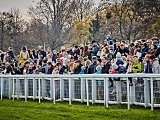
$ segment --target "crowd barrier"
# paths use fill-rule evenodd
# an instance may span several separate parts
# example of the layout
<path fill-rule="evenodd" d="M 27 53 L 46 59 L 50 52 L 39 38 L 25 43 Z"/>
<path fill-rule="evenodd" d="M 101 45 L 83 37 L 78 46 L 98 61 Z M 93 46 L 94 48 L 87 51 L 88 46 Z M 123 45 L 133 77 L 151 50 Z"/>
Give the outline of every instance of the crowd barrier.
<path fill-rule="evenodd" d="M 4 96 L 8 96 L 10 100 L 11 99 L 17 99 L 24 98 L 26 102 L 28 98 L 33 99 L 38 99 L 40 104 L 42 99 L 54 101 L 53 102 L 55 105 L 56 101 L 69 101 L 69 105 L 71 105 L 73 101 L 86 102 L 87 106 L 90 104 L 99 103 L 103 103 L 107 107 L 109 107 L 109 104 L 127 104 L 129 110 L 131 105 L 141 105 L 145 107 L 151 107 L 152 112 L 155 107 L 160 107 L 160 75 L 158 74 L 98 74 L 88 75 L 84 75 L 0 75 L 0 89 L 1 101 Z M 119 81 L 114 82 L 115 86 L 109 88 L 110 84 L 109 78 L 120 78 Z M 140 78 L 144 80 L 144 84 L 138 85 L 137 82 Z M 132 84 L 134 85 L 130 86 L 130 80 L 127 78 L 132 78 Z"/>

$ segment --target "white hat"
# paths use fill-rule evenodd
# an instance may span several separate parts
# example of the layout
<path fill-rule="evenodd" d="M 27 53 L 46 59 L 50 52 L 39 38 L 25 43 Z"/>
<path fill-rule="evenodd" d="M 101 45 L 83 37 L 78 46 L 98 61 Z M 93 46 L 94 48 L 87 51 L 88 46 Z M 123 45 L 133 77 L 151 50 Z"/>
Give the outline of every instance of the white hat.
<path fill-rule="evenodd" d="M 119 51 L 116 55 L 116 58 L 121 58 L 121 55 Z"/>

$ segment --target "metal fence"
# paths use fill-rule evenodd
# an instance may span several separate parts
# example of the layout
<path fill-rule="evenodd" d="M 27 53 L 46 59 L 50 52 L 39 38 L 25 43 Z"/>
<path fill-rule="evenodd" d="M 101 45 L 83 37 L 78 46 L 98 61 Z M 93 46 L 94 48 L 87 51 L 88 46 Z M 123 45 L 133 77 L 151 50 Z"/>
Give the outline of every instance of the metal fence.
<path fill-rule="evenodd" d="M 28 98 L 35 99 L 39 99 L 39 104 L 42 99 L 53 100 L 54 104 L 58 101 L 69 101 L 70 106 L 72 101 L 86 102 L 88 107 L 90 103 L 103 103 L 107 107 L 111 104 L 127 104 L 129 109 L 131 104 L 138 105 L 142 105 L 146 107 L 151 107 L 151 111 L 156 107 L 160 107 L 160 75 L 158 74 L 108 74 L 104 75 L 104 74 L 97 75 L 92 75 L 0 75 L 0 89 L 1 101 L 3 98 L 3 96 L 7 96 L 11 99 L 17 99 L 24 98 L 26 102 Z M 109 78 L 113 79 L 114 85 L 110 87 L 110 83 Z M 115 79 L 116 78 L 120 78 L 119 80 Z M 131 83 L 131 79 L 132 81 L 132 86 Z"/>

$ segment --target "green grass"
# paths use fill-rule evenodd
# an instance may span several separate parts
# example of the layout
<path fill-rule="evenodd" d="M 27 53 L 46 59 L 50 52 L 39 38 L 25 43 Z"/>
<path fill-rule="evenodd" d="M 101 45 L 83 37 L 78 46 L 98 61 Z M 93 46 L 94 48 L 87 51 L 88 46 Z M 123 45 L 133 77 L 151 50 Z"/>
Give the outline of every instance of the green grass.
<path fill-rule="evenodd" d="M 0 120 L 11 120 L 16 119 L 16 120 L 20 119 L 49 120 L 79 120 L 107 120 L 160 120 L 160 109 L 156 109 L 152 112 L 149 108 L 145 109 L 144 107 L 136 106 L 131 106 L 131 110 L 127 110 L 127 105 L 112 105 L 111 104 L 109 108 L 107 108 L 102 104 L 97 104 L 91 105 L 88 107 L 84 104 L 79 103 L 75 102 L 70 106 L 69 106 L 68 102 L 58 102 L 54 105 L 51 101 L 43 101 L 39 104 L 37 100 L 36 101 L 30 100 L 27 102 L 22 101 L 24 100 L 17 100 L 13 101 L 11 100 L 5 99 L 2 101 L 0 101 Z"/>

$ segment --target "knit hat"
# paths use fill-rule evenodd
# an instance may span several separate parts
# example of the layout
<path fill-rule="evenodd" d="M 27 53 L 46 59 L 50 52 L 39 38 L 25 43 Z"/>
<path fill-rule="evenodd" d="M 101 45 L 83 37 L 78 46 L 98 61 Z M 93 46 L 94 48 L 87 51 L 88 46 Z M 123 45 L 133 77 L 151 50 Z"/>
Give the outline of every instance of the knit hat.
<path fill-rule="evenodd" d="M 112 67 L 114 70 L 118 69 L 118 66 L 114 63 L 113 62 Z"/>
<path fill-rule="evenodd" d="M 153 54 L 148 58 L 152 60 L 156 58 L 157 57 Z"/>
<path fill-rule="evenodd" d="M 116 58 L 121 58 L 121 55 L 119 51 L 116 55 Z"/>

